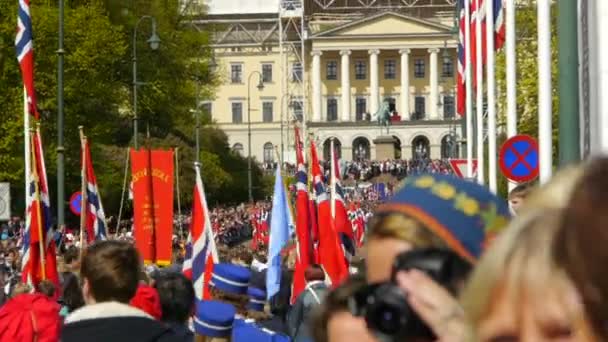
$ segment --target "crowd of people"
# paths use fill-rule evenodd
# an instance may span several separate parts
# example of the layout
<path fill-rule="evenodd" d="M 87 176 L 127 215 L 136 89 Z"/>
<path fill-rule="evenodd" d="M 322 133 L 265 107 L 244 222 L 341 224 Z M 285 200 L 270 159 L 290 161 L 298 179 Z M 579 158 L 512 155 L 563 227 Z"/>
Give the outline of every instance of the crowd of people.
<path fill-rule="evenodd" d="M 346 161 L 344 167 L 344 177 L 360 181 L 367 181 L 384 174 L 388 174 L 393 176 L 400 180 L 408 176 L 426 173 L 453 174 L 453 171 L 447 160 L 439 159 L 411 159 L 409 160 L 397 159 L 392 160 L 378 161 Z"/>
<path fill-rule="evenodd" d="M 605 246 L 608 240 L 602 226 L 608 209 L 608 159 L 599 159 L 563 170 L 546 185 L 522 184 L 511 191 L 507 200 L 498 197 L 481 185 L 437 172 L 407 177 L 388 199 L 365 207 L 367 231 L 362 245 L 353 253 L 343 255 L 350 274 L 334 284 L 332 271 L 326 268 L 326 260 L 316 258 L 305 270 L 306 287 L 297 297 L 292 293 L 295 267 L 299 259 L 297 243 L 293 242 L 282 248 L 280 289 L 267 301 L 267 248 L 252 248 L 246 243 L 229 244 L 217 238 L 220 263 L 215 264 L 206 300 L 196 300 L 199 289 L 183 272 L 179 259 L 166 268 L 143 264 L 131 240 L 120 237 L 96 243 L 81 251 L 73 241 L 63 242 L 58 255 L 59 285 L 44 280 L 33 288 L 19 277 L 20 238 L 24 223 L 16 219 L 1 227 L 2 254 L 1 273 L 0 341 L 194 341 L 195 335 L 234 341 L 360 342 L 386 341 L 603 341 L 608 335 L 605 330 L 608 281 L 603 268 L 608 256 Z M 214 208 L 210 216 L 215 234 L 253 222 L 269 219 L 270 204 L 263 202 L 250 206 Z"/>

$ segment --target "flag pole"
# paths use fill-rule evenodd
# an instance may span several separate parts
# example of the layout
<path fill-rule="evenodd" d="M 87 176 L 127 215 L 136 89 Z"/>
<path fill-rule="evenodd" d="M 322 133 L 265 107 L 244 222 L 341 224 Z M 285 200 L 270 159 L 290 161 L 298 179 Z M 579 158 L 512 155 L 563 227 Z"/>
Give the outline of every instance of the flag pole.
<path fill-rule="evenodd" d="M 486 68 L 487 74 L 487 91 L 488 113 L 488 147 L 489 151 L 488 156 L 488 182 L 490 191 L 497 194 L 497 161 L 496 138 L 496 119 L 495 96 L 495 40 L 494 5 L 493 0 L 485 2 L 486 8 L 486 12 L 487 58 L 487 64 Z"/>
<path fill-rule="evenodd" d="M 330 187 L 331 203 L 330 201 L 331 207 L 331 216 L 335 221 L 336 211 L 336 178 L 334 156 L 334 139 L 333 136 L 330 140 L 330 160 L 331 158 L 330 165 Z"/>
<path fill-rule="evenodd" d="M 473 144 L 474 140 L 473 131 L 473 121 L 472 114 L 473 116 L 472 106 L 473 102 L 472 97 L 472 86 L 471 53 L 471 47 L 470 2 L 469 0 L 465 0 L 465 45 L 465 79 L 466 91 L 465 106 L 466 112 L 465 116 L 466 124 L 467 158 L 467 172 L 466 176 L 469 180 L 473 178 Z"/>
<path fill-rule="evenodd" d="M 39 242 L 40 259 L 42 280 L 46 280 L 46 269 L 45 246 L 45 239 L 43 235 L 42 224 L 42 220 L 41 218 L 42 214 L 41 205 L 40 203 L 41 199 L 39 187 L 39 178 L 37 170 L 36 157 L 35 159 L 36 148 L 34 142 L 34 132 L 33 128 L 30 132 L 30 136 L 31 164 L 30 164 L 34 173 L 35 200 L 37 213 L 37 219 Z"/>
<path fill-rule="evenodd" d="M 24 85 L 23 89 L 24 111 L 24 135 L 25 173 L 25 195 L 26 203 L 29 196 L 29 191 L 28 191 L 31 180 L 30 178 L 31 166 L 31 153 L 30 149 L 31 145 L 30 132 L 30 116 L 28 106 L 27 97 L 27 93 Z M 27 214 L 27 207 L 26 209 L 26 216 Z"/>
<path fill-rule="evenodd" d="M 543 184 L 550 180 L 552 173 L 552 101 L 551 48 L 551 3 L 548 1 L 537 1 L 537 26 L 538 38 L 537 51 L 538 57 L 538 105 L 539 153 L 540 183 Z"/>
<path fill-rule="evenodd" d="M 505 42 L 506 64 L 506 104 L 507 118 L 506 122 L 507 128 L 507 137 L 510 138 L 517 134 L 517 101 L 516 68 L 516 47 L 515 43 L 516 17 L 516 12 L 515 0 L 506 0 L 505 12 L 506 18 L 506 38 Z M 510 191 L 515 187 L 515 183 L 508 181 L 508 190 Z"/>
<path fill-rule="evenodd" d="M 183 227 L 181 211 L 180 189 L 179 176 L 179 160 L 178 153 L 179 147 L 175 147 L 175 151 L 174 155 L 175 159 L 175 169 L 176 189 L 177 203 L 178 209 L 179 224 L 180 240 L 183 236 Z"/>
<path fill-rule="evenodd" d="M 86 169 L 86 138 L 83 131 L 83 126 L 79 126 L 79 131 L 81 146 L 81 158 L 82 162 L 81 169 L 81 192 L 80 215 L 80 251 L 81 259 L 86 245 L 85 239 L 86 219 L 87 188 Z"/>
<path fill-rule="evenodd" d="M 476 114 L 476 132 L 477 138 L 476 140 L 478 165 L 477 172 L 477 180 L 479 184 L 484 185 L 485 181 L 484 172 L 485 168 L 484 153 L 484 140 L 483 97 L 483 71 L 482 48 L 482 39 L 484 39 L 482 32 L 482 27 L 481 23 L 483 7 L 481 5 L 481 0 L 475 0 L 476 5 L 475 12 L 476 15 L 475 20 L 476 30 L 475 28 L 476 44 Z"/>

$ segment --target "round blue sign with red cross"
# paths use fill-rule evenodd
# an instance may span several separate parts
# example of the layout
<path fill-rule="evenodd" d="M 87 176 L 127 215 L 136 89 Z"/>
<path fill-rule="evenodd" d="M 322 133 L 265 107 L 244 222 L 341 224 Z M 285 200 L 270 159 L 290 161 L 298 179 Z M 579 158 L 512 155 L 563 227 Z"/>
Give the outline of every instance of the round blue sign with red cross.
<path fill-rule="evenodd" d="M 76 191 L 78 192 L 73 193 L 70 199 L 70 208 L 73 214 L 79 216 L 80 216 L 81 210 L 81 206 L 82 196 L 80 191 Z"/>
<path fill-rule="evenodd" d="M 504 176 L 510 180 L 517 182 L 525 182 L 530 181 L 538 177 L 539 171 L 539 153 L 537 140 L 527 135 L 517 135 L 508 139 L 502 146 L 499 153 L 499 160 L 500 168 Z"/>

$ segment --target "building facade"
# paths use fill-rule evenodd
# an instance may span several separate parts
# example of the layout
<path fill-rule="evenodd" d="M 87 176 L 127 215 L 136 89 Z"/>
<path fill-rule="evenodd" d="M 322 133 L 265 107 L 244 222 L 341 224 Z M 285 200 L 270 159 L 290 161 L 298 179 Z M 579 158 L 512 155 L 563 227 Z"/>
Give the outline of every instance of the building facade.
<path fill-rule="evenodd" d="M 386 101 L 392 115 L 389 135 L 394 136 L 396 149 L 395 157 L 408 159 L 424 157 L 439 158 L 458 157 L 461 125 L 455 114 L 456 39 L 452 25 L 455 6 L 448 0 L 440 7 L 428 6 L 415 9 L 411 6 L 380 8 L 329 8 L 316 1 L 276 1 L 276 11 L 267 13 L 245 13 L 209 12 L 195 23 L 203 29 L 214 30 L 213 46 L 221 82 L 215 97 L 202 105 L 227 134 L 233 150 L 244 155 L 251 153 L 259 162 L 275 162 L 283 156 L 284 160 L 294 162 L 293 124 L 302 126 L 310 138 L 315 140 L 325 156 L 329 156 L 329 141 L 333 138 L 342 158 L 348 160 L 376 158 L 374 140 L 383 135 L 376 122 L 375 115 Z M 236 9 L 239 1 L 233 0 Z"/>

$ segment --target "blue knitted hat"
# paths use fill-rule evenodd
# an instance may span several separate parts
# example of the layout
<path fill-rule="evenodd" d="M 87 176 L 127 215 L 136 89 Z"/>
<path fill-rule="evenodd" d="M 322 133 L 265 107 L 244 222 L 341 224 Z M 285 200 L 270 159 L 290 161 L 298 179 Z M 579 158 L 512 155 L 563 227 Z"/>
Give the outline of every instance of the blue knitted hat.
<path fill-rule="evenodd" d="M 212 284 L 215 288 L 227 293 L 241 295 L 246 294 L 251 276 L 251 271 L 246 267 L 235 265 L 233 264 L 222 263 L 214 265 L 211 281 Z"/>
<path fill-rule="evenodd" d="M 216 301 L 196 301 L 196 314 L 194 317 L 194 326 L 195 332 L 199 335 L 210 337 L 227 337 L 231 335 L 236 309 L 232 305 Z"/>
<path fill-rule="evenodd" d="M 401 213 L 418 221 L 440 238 L 453 250 L 465 259 L 474 263 L 480 256 L 488 242 L 502 229 L 508 224 L 510 217 L 509 209 L 505 200 L 499 198 L 484 187 L 476 183 L 446 175 L 434 174 L 426 174 L 413 177 L 408 177 L 404 182 L 401 189 L 386 203 L 380 206 L 376 212 L 378 214 Z"/>

